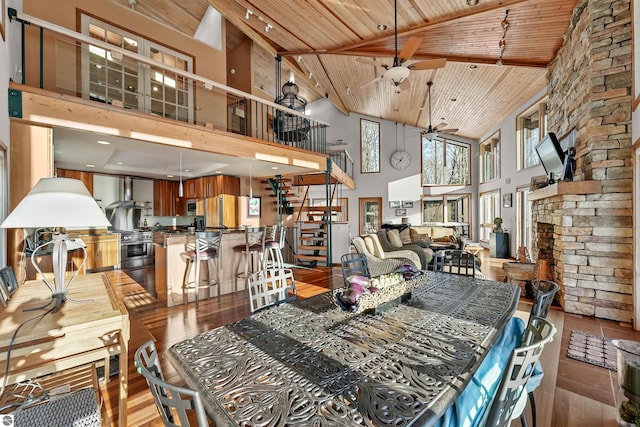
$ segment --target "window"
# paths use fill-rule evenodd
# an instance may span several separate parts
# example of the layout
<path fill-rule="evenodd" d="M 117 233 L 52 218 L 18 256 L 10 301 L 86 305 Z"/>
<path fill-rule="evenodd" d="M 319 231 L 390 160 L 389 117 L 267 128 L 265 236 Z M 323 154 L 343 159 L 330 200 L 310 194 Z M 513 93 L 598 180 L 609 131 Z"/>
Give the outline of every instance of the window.
<path fill-rule="evenodd" d="M 426 133 L 422 133 L 422 186 L 449 185 L 470 185 L 470 152 L 469 145 L 440 138 L 428 138 Z"/>
<path fill-rule="evenodd" d="M 519 248 L 523 246 L 531 249 L 531 203 L 528 199 L 530 191 L 528 185 L 527 187 L 516 188 L 516 212 L 517 216 L 516 233 L 516 242 Z"/>
<path fill-rule="evenodd" d="M 500 190 L 481 194 L 480 197 L 480 239 L 481 241 L 488 242 L 490 238 L 490 234 L 494 226 L 493 222 L 495 218 L 500 216 Z"/>
<path fill-rule="evenodd" d="M 193 123 L 193 92 L 191 82 L 180 75 L 156 66 L 149 66 L 115 52 L 105 50 L 96 46 L 91 46 L 83 52 L 83 94 L 93 100 L 108 103 L 121 102 L 124 107 L 186 122 Z M 83 33 L 101 41 L 149 58 L 160 64 L 192 72 L 192 58 L 166 48 L 90 17 L 82 15 Z"/>
<path fill-rule="evenodd" d="M 373 198 L 359 198 L 359 209 L 360 219 L 359 228 L 360 234 L 374 233 L 380 229 L 382 198 L 380 197 Z"/>
<path fill-rule="evenodd" d="M 361 119 L 361 142 L 360 146 L 361 150 L 361 173 L 376 173 L 380 172 L 380 123 L 371 121 L 365 119 Z"/>
<path fill-rule="evenodd" d="M 482 183 L 499 178 L 500 178 L 500 131 L 499 131 L 480 144 L 480 182 Z"/>
<path fill-rule="evenodd" d="M 428 196 L 423 196 L 422 201 L 422 219 L 424 224 L 435 225 L 457 226 L 460 234 L 470 237 L 469 232 L 469 221 L 470 201 L 471 199 L 469 194 L 462 194 L 458 195 Z"/>
<path fill-rule="evenodd" d="M 539 159 L 535 151 L 535 147 L 546 132 L 547 123 L 546 98 L 537 103 L 516 118 L 517 136 L 517 154 L 518 170 L 524 169 L 539 164 Z"/>

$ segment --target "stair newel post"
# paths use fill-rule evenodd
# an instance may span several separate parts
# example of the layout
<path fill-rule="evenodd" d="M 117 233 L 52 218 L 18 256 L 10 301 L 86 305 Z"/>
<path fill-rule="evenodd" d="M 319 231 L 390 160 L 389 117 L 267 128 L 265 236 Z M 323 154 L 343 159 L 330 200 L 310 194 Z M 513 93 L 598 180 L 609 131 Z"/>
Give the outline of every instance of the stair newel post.
<path fill-rule="evenodd" d="M 327 166 L 325 174 L 325 197 L 327 201 L 326 206 L 325 219 L 327 252 L 326 253 L 326 263 L 329 268 L 332 264 L 332 231 L 331 220 L 332 216 L 331 213 L 332 211 L 333 195 L 331 191 L 331 182 L 332 162 L 331 158 L 327 158 Z"/>

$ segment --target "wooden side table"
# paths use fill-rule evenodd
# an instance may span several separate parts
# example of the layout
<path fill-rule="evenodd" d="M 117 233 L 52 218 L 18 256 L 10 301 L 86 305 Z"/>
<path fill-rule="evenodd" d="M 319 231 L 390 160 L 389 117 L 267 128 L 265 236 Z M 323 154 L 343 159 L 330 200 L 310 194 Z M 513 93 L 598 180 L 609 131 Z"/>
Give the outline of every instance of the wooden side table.
<path fill-rule="evenodd" d="M 520 286 L 523 294 L 530 296 L 532 295 L 531 283 L 536 279 L 536 263 L 527 263 L 503 262 L 502 267 L 506 275 L 506 281 Z"/>

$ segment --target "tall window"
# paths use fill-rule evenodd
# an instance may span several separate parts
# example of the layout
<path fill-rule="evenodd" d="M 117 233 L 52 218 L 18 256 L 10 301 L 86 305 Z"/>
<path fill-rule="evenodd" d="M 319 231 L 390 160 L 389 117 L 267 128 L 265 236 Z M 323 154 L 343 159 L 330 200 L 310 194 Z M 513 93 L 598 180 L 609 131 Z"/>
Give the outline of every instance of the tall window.
<path fill-rule="evenodd" d="M 360 123 L 361 127 L 361 139 L 360 143 L 361 153 L 361 173 L 376 173 L 380 172 L 380 124 L 377 122 L 361 119 Z"/>
<path fill-rule="evenodd" d="M 516 233 L 516 240 L 518 247 L 526 246 L 531 254 L 531 203 L 528 198 L 530 192 L 528 186 L 526 187 L 521 187 L 516 189 L 516 212 L 517 216 Z"/>
<path fill-rule="evenodd" d="M 458 195 L 428 196 L 423 196 L 422 203 L 422 215 L 423 223 L 433 225 L 438 225 L 457 226 L 460 234 L 470 237 L 469 235 L 470 203 L 470 194 L 460 194 Z"/>
<path fill-rule="evenodd" d="M 480 170 L 481 174 L 480 179 L 482 183 L 499 178 L 501 173 L 500 168 L 500 141 L 501 135 L 499 131 L 480 144 Z"/>
<path fill-rule="evenodd" d="M 546 133 L 547 121 L 546 103 L 547 99 L 545 98 L 531 107 L 517 117 L 517 162 L 518 170 L 524 169 L 539 164 L 539 158 L 534 148 L 544 135 Z"/>
<path fill-rule="evenodd" d="M 490 234 L 494 226 L 493 222 L 495 218 L 500 216 L 500 190 L 484 193 L 480 195 L 480 237 L 481 242 L 482 241 L 488 242 L 490 238 Z"/>
<path fill-rule="evenodd" d="M 470 185 L 470 150 L 469 145 L 440 138 L 428 138 L 426 133 L 422 133 L 422 186 L 449 185 Z"/>
<path fill-rule="evenodd" d="M 121 102 L 124 107 L 186 122 L 193 122 L 193 91 L 190 81 L 177 74 L 157 66 L 149 66 L 115 52 L 103 49 L 96 46 L 91 46 L 83 52 L 83 94 L 91 99 L 106 103 Z M 152 59 L 158 63 L 185 71 L 192 71 L 192 58 L 87 16 L 83 14 L 82 19 L 83 32 L 93 38 Z"/>
<path fill-rule="evenodd" d="M 8 214 L 8 179 L 7 174 L 8 170 L 7 165 L 7 148 L 0 140 L 0 223 L 5 219 Z M 0 265 L 6 265 L 7 259 L 7 244 L 6 240 L 7 236 L 6 229 L 0 229 Z"/>

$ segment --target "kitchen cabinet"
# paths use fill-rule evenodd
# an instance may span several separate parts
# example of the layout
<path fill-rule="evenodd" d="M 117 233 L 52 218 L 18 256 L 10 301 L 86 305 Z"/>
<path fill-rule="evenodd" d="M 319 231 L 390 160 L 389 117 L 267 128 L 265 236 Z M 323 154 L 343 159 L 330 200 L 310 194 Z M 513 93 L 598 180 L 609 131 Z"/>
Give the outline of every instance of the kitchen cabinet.
<path fill-rule="evenodd" d="M 203 182 L 203 178 L 195 178 L 193 179 L 189 179 L 184 181 L 183 185 L 184 189 L 184 197 L 187 199 L 201 199 L 204 197 Z"/>
<path fill-rule="evenodd" d="M 88 273 L 112 268 L 120 265 L 119 234 L 108 234 L 106 235 L 93 235 L 80 237 L 86 245 L 87 255 L 85 270 Z M 82 260 L 82 251 L 72 252 L 72 258 L 78 258 L 80 262 L 74 263 L 79 265 Z"/>
<path fill-rule="evenodd" d="M 210 227 L 216 227 L 221 226 L 234 227 L 238 227 L 238 217 L 237 204 L 238 196 L 222 194 L 219 196 L 205 199 L 206 209 L 206 225 Z M 219 211 L 221 211 L 221 216 L 219 215 Z"/>
<path fill-rule="evenodd" d="M 89 172 L 61 169 L 56 168 L 56 176 L 61 177 L 75 179 L 82 181 L 91 195 L 94 196 L 94 182 L 93 173 Z"/>
<path fill-rule="evenodd" d="M 232 176 L 225 176 L 221 175 L 217 177 L 218 179 L 218 194 L 224 194 L 238 196 L 240 195 L 240 178 Z"/>
<path fill-rule="evenodd" d="M 178 191 L 179 184 L 178 182 L 163 180 L 155 180 L 153 187 L 153 199 L 154 215 L 159 216 L 174 216 L 184 214 L 185 209 L 184 198 L 180 198 L 178 195 L 179 189 Z"/>
<path fill-rule="evenodd" d="M 208 176 L 200 178 L 202 187 L 203 194 L 203 198 L 211 198 L 217 196 L 219 193 L 219 189 L 218 180 L 219 176 Z"/>

